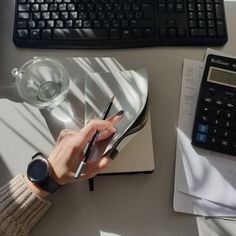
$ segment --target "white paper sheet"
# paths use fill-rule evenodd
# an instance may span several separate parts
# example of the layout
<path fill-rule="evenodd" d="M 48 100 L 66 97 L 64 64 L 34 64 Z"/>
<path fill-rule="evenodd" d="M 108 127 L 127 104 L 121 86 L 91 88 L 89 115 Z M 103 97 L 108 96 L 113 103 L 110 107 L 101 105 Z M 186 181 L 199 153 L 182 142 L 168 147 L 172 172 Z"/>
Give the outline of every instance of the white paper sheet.
<path fill-rule="evenodd" d="M 222 157 L 222 154 L 217 155 L 209 151 L 193 148 L 191 144 L 191 135 L 194 117 L 194 112 L 196 107 L 198 92 L 200 84 L 203 67 L 203 62 L 201 62 L 185 59 L 184 64 L 182 83 L 182 88 L 181 95 L 177 136 L 176 163 L 175 183 L 174 202 L 174 209 L 177 211 L 189 213 L 206 216 L 236 216 L 236 210 L 232 209 L 236 192 L 235 193 L 234 184 L 230 185 L 228 180 L 224 179 L 227 172 L 230 177 L 230 181 L 236 182 L 236 176 L 228 171 L 229 170 L 228 161 L 232 165 L 230 156 Z M 209 155 L 210 160 L 204 156 Z M 200 151 L 203 155 L 198 155 Z M 229 191 L 226 196 L 225 191 Z M 218 180 L 215 179 L 217 176 Z"/>

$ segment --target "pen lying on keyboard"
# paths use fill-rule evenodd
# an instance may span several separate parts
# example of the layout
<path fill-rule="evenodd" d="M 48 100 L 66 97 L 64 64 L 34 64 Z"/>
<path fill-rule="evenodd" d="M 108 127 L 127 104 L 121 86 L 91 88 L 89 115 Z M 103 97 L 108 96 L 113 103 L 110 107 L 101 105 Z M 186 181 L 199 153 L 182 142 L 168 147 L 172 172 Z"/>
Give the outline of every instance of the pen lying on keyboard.
<path fill-rule="evenodd" d="M 96 142 L 99 135 L 99 131 L 97 130 L 95 134 L 93 136 L 87 148 L 82 161 L 81 161 L 79 166 L 76 172 L 74 177 L 77 178 L 79 178 L 82 172 L 84 167 L 85 167 L 91 152 Z M 107 106 L 103 114 L 101 119 L 104 120 L 106 119 L 112 106 L 115 96 L 113 96 L 110 101 L 109 101 Z"/>

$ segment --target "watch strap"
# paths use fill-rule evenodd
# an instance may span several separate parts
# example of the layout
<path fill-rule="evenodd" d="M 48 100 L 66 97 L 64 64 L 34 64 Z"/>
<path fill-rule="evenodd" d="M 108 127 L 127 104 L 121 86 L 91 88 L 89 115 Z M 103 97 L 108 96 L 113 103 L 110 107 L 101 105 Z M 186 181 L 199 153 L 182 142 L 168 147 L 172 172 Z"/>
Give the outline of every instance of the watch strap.
<path fill-rule="evenodd" d="M 59 184 L 48 175 L 46 179 L 43 181 L 39 181 L 41 182 L 36 183 L 39 187 L 50 193 L 53 193 L 59 189 L 62 185 Z"/>

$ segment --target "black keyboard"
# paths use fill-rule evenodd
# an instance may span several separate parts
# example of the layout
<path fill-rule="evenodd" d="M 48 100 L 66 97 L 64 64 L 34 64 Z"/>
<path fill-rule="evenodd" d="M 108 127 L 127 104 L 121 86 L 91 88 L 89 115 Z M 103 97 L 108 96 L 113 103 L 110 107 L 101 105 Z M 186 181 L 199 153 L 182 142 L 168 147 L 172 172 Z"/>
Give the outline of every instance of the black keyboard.
<path fill-rule="evenodd" d="M 13 40 L 16 46 L 21 47 L 52 48 L 116 48 L 139 47 L 167 45 L 224 45 L 227 41 L 227 33 L 224 9 L 224 4 L 222 0 L 16 0 L 15 20 Z"/>

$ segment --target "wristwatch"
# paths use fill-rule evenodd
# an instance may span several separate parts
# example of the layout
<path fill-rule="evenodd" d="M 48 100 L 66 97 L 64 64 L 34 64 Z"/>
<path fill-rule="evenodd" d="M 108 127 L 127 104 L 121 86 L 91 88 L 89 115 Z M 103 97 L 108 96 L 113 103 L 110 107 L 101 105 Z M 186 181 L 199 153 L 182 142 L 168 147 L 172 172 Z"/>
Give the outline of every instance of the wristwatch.
<path fill-rule="evenodd" d="M 29 180 L 44 190 L 50 193 L 52 193 L 59 189 L 62 185 L 59 184 L 50 176 L 52 171 L 51 165 L 47 159 L 42 153 L 38 152 L 33 156 L 31 161 L 28 165 L 27 172 L 27 176 Z"/>

